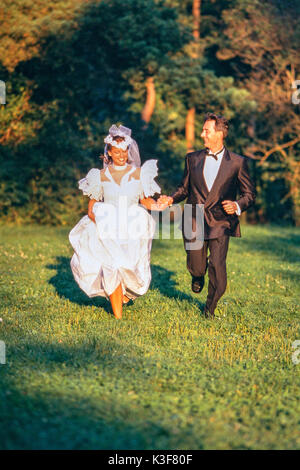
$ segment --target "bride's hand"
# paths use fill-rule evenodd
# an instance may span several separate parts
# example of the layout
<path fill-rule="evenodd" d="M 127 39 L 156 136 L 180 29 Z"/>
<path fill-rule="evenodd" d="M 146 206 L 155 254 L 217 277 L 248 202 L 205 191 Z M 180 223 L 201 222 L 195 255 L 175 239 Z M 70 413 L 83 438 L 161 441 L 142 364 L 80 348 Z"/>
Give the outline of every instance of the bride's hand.
<path fill-rule="evenodd" d="M 168 204 L 166 203 L 158 202 L 156 203 L 151 205 L 151 210 L 162 211 L 164 211 L 168 206 Z"/>
<path fill-rule="evenodd" d="M 96 202 L 98 202 L 94 199 L 91 199 L 89 200 L 88 209 L 88 216 L 94 223 L 95 221 L 95 214 L 93 212 L 93 207 Z"/>
<path fill-rule="evenodd" d="M 169 205 L 165 202 L 163 202 L 163 203 L 158 200 L 158 202 L 156 202 L 153 198 L 149 197 L 148 198 L 144 198 L 140 200 L 140 202 L 147 210 L 154 211 L 161 211 L 165 210 L 168 206 Z"/>
<path fill-rule="evenodd" d="M 95 216 L 93 212 L 88 212 L 88 216 L 95 224 Z"/>
<path fill-rule="evenodd" d="M 173 198 L 170 196 L 165 195 L 161 195 L 157 201 L 158 204 L 163 204 L 163 205 L 167 204 L 168 205 L 172 205 L 173 203 Z"/>

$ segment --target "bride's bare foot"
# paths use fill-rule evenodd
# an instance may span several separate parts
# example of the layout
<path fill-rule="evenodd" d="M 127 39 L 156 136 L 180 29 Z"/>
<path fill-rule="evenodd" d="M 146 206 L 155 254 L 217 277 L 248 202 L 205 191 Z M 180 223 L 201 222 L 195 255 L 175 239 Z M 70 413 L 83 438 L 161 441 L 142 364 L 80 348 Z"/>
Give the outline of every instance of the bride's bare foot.
<path fill-rule="evenodd" d="M 123 304 L 127 304 L 130 300 L 130 298 L 129 298 L 125 295 L 123 295 Z"/>

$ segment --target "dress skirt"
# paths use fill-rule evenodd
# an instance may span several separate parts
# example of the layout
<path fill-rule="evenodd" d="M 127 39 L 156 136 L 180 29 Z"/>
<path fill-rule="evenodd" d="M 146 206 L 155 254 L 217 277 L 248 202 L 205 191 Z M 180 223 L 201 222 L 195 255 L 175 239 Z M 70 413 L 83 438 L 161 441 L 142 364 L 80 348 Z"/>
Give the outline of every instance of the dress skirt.
<path fill-rule="evenodd" d="M 149 287 L 151 279 L 150 258 L 152 242 L 155 231 L 155 222 L 152 216 L 143 208 L 136 203 L 127 208 L 127 211 L 121 210 L 111 204 L 100 202 L 93 205 L 96 223 L 92 221 L 86 214 L 69 233 L 69 239 L 74 251 L 70 264 L 75 279 L 80 288 L 90 297 L 101 296 L 108 298 L 121 283 L 123 294 L 134 300 L 138 296 L 145 294 Z"/>

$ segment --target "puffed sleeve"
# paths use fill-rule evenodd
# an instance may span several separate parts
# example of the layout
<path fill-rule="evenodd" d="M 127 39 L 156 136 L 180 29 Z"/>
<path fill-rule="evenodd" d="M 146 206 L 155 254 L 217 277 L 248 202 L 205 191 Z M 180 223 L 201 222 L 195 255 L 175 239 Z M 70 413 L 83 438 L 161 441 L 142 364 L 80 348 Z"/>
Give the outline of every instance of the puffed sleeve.
<path fill-rule="evenodd" d="M 140 178 L 141 182 L 142 192 L 140 196 L 142 198 L 143 196 L 147 197 L 152 196 L 156 193 L 161 193 L 161 189 L 159 185 L 153 180 L 158 174 L 157 164 L 157 160 L 152 159 L 147 161 L 142 165 L 140 173 Z"/>
<path fill-rule="evenodd" d="M 78 181 L 78 185 L 80 190 L 82 190 L 83 194 L 89 196 L 91 200 L 92 199 L 99 201 L 103 200 L 103 190 L 101 182 L 100 174 L 100 170 L 95 168 L 92 168 L 88 173 L 85 178 L 82 179 Z"/>

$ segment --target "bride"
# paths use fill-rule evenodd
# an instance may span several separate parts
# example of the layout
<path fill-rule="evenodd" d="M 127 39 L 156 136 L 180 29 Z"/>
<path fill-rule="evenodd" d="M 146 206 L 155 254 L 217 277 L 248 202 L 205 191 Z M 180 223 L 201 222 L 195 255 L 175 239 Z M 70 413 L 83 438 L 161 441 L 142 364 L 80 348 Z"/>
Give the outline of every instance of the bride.
<path fill-rule="evenodd" d="M 157 160 L 148 160 L 141 167 L 139 152 L 137 144 L 131 137 L 131 130 L 123 126 L 113 125 L 104 141 L 105 145 L 102 170 L 92 168 L 85 177 L 79 181 L 79 189 L 90 198 L 88 206 L 88 215 L 84 216 L 70 232 L 69 239 L 74 251 L 71 261 L 71 268 L 75 279 L 79 286 L 89 297 L 102 296 L 110 300 L 114 316 L 118 319 L 122 318 L 122 305 L 147 292 L 151 280 L 150 259 L 152 240 L 155 230 L 155 222 L 153 218 L 146 210 L 164 210 L 168 204 L 158 204 L 150 196 L 162 191 L 154 179 L 157 175 Z"/>

